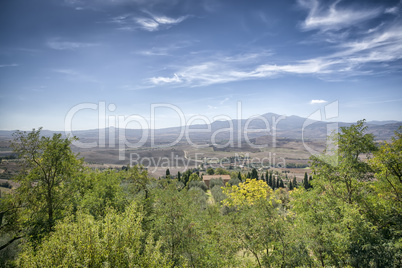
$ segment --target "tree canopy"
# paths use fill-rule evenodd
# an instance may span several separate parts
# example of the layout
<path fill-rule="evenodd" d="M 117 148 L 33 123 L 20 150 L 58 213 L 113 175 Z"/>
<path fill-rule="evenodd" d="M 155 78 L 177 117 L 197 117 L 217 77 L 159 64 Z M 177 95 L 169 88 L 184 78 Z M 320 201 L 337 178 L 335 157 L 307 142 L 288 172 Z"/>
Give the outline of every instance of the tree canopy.
<path fill-rule="evenodd" d="M 308 187 L 284 188 L 279 173 L 266 175 L 270 187 L 264 180 L 250 179 L 241 182 L 238 177 L 245 178 L 245 174 L 233 173 L 231 183 L 224 185 L 222 180 L 210 181 L 210 192 L 194 170 L 187 170 L 179 177 L 153 179 L 139 166 L 116 170 L 112 169 L 102 171 L 85 168 L 82 161 L 70 148 L 71 139 L 65 139 L 59 134 L 49 137 L 41 137 L 40 130 L 29 133 L 18 132 L 13 145 L 24 165 L 20 175 L 14 179 L 20 185 L 1 198 L 0 231 L 4 242 L 0 250 L 0 266 L 37 267 L 104 267 L 288 267 L 400 267 L 402 263 L 402 233 L 401 128 L 391 141 L 376 144 L 372 135 L 367 133 L 363 120 L 354 125 L 342 129 L 331 139 L 336 141 L 323 157 L 311 156 L 314 179 L 308 179 Z M 9 245 L 17 245 L 15 258 L 6 259 L 3 254 Z M 308 173 L 302 182 L 304 186 Z M 293 180 L 287 182 L 293 187 Z"/>

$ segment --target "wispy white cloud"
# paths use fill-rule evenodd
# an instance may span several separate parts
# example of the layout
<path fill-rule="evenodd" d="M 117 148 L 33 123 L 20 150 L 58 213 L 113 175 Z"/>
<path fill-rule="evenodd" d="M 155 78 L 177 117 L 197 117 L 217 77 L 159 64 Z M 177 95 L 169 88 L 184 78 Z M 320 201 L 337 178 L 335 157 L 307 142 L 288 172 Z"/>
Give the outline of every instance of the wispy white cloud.
<path fill-rule="evenodd" d="M 217 57 L 212 61 L 202 61 L 196 64 L 176 69 L 174 75 L 165 77 L 161 76 L 151 78 L 147 81 L 155 85 L 172 84 L 176 85 L 197 86 L 204 86 L 251 79 L 270 78 L 283 74 L 308 75 L 317 75 L 323 78 L 327 75 L 331 75 L 333 80 L 336 75 L 348 77 L 370 73 L 376 67 L 371 64 L 391 62 L 402 59 L 402 27 L 396 26 L 387 29 L 381 32 L 373 33 L 359 40 L 346 42 L 335 47 L 339 50 L 331 54 L 304 60 L 294 61 L 287 64 L 276 64 L 272 59 L 270 63 L 261 63 L 268 60 L 262 60 L 258 63 L 244 65 L 237 55 L 229 58 L 239 58 L 239 61 L 228 60 L 228 57 Z M 370 66 L 371 70 L 364 67 Z M 249 60 L 245 56 L 244 61 Z"/>
<path fill-rule="evenodd" d="M 135 30 L 140 29 L 151 32 L 160 30 L 168 28 L 172 26 L 180 23 L 190 16 L 181 16 L 177 18 L 173 18 L 165 16 L 159 16 L 147 11 L 143 12 L 148 16 L 139 16 L 131 14 L 127 14 L 118 16 L 113 18 L 110 22 L 118 25 L 118 29 L 123 30 Z"/>
<path fill-rule="evenodd" d="M 373 62 L 383 62 L 394 61 L 402 58 L 402 26 L 393 26 L 383 31 L 371 34 L 357 41 L 351 41 L 338 45 L 342 50 L 331 56 L 343 58 L 347 62 L 351 64 L 361 64 Z"/>
<path fill-rule="evenodd" d="M 311 100 L 310 104 L 320 104 L 328 102 L 326 100 L 318 99 L 316 100 Z"/>
<path fill-rule="evenodd" d="M 153 77 L 147 80 L 152 84 L 157 85 L 170 84 L 192 86 L 205 86 L 213 84 L 218 84 L 225 83 L 247 79 L 255 78 L 264 76 L 260 72 L 256 71 L 247 71 L 237 70 L 221 61 L 218 60 L 213 62 L 203 62 L 199 64 L 185 67 L 180 70 L 171 77 Z"/>
<path fill-rule="evenodd" d="M 0 64 L 0 68 L 11 67 L 16 67 L 20 65 L 16 64 L 12 63 L 14 64 Z"/>
<path fill-rule="evenodd" d="M 219 101 L 220 105 L 222 105 L 230 99 L 231 98 L 227 97 L 225 98 L 221 101 L 220 102 Z"/>
<path fill-rule="evenodd" d="M 74 42 L 68 41 L 62 41 L 58 39 L 51 39 L 53 40 L 49 40 L 46 44 L 49 48 L 57 50 L 74 50 L 83 48 L 87 48 L 97 46 L 99 46 L 99 44 L 93 43 Z"/>
<path fill-rule="evenodd" d="M 297 62 L 293 64 L 285 65 L 266 64 L 260 65 L 250 70 L 245 70 L 226 63 L 218 59 L 213 62 L 204 62 L 200 64 L 186 67 L 176 73 L 171 77 L 153 77 L 148 80 L 155 85 L 167 84 L 171 84 L 191 86 L 205 86 L 215 84 L 219 84 L 237 81 L 253 79 L 273 77 L 282 73 L 309 74 L 327 73 L 332 72 L 327 68 L 334 62 L 326 62 L 319 59 L 315 59 Z"/>
<path fill-rule="evenodd" d="M 138 25 L 144 30 L 149 31 L 154 31 L 158 30 L 159 26 L 159 23 L 156 21 L 152 19 L 148 18 L 136 18 L 135 20 Z"/>
<path fill-rule="evenodd" d="M 148 89 L 154 87 L 151 85 L 131 85 L 128 84 L 120 86 L 120 89 L 128 91 L 134 91 Z"/>
<path fill-rule="evenodd" d="M 272 55 L 272 53 L 265 51 L 261 51 L 257 52 L 243 53 L 229 55 L 221 54 L 205 56 L 206 57 L 200 55 L 196 58 L 203 59 L 207 58 L 209 60 L 205 61 L 201 60 L 194 64 L 177 68 L 173 75 L 169 76 L 161 76 L 149 78 L 147 82 L 151 84 L 158 85 L 169 84 L 173 85 L 200 86 L 204 86 L 214 84 L 219 84 L 248 79 L 265 77 L 273 75 L 278 72 L 269 71 L 262 69 L 264 68 L 258 69 L 258 62 Z"/>
<path fill-rule="evenodd" d="M 389 14 L 397 15 L 401 9 L 402 5 L 402 1 L 401 1 L 395 6 L 386 8 L 384 12 L 384 13 Z"/>
<path fill-rule="evenodd" d="M 222 60 L 229 63 L 233 63 L 240 62 L 240 63 L 245 62 L 250 62 L 261 59 L 263 57 L 268 57 L 274 55 L 274 54 L 272 51 L 268 50 L 260 50 L 262 51 L 255 52 L 243 53 L 227 56 L 222 58 Z"/>
<path fill-rule="evenodd" d="M 375 73 L 380 68 L 384 71 L 383 64 L 392 64 L 396 61 L 402 59 L 402 27 L 399 21 L 381 21 L 376 27 L 369 29 L 359 29 L 358 33 L 351 35 L 345 34 L 341 39 L 331 38 L 331 48 L 333 52 L 300 60 L 290 60 L 285 63 L 269 50 L 256 53 L 234 54 L 224 56 L 220 55 L 208 58 L 201 58 L 192 64 L 179 67 L 175 66 L 171 68 L 174 75 L 152 77 L 147 80 L 148 84 L 159 85 L 190 86 L 204 86 L 252 79 L 273 78 L 284 74 L 303 75 L 312 75 L 328 81 L 338 81 L 344 78 Z M 328 42 L 328 36 L 337 32 L 328 31 L 343 28 L 347 30 L 340 33 L 347 33 L 348 28 L 358 21 L 373 18 L 384 12 L 385 8 L 380 7 L 369 10 L 356 10 L 337 7 L 339 0 L 328 7 L 323 7 L 319 0 L 299 0 L 300 4 L 310 8 L 305 23 L 305 29 L 318 29 L 323 31 L 323 42 Z M 386 71 L 392 71 L 391 67 Z"/>
<path fill-rule="evenodd" d="M 345 8 L 339 8 L 338 5 L 341 1 L 340 0 L 336 1 L 329 5 L 324 5 L 318 0 L 299 0 L 298 3 L 309 11 L 309 13 L 307 17 L 301 25 L 302 29 L 306 30 L 310 30 L 317 29 L 323 31 L 333 30 L 337 30 L 354 25 L 367 20 L 372 19 L 382 14 L 383 10 L 382 8 L 369 9 Z"/>
<path fill-rule="evenodd" d="M 175 19 L 164 16 L 157 16 L 150 13 L 147 13 L 153 18 L 151 19 L 146 19 L 145 18 L 146 22 L 137 20 L 137 24 L 138 23 L 142 26 L 144 30 L 150 31 L 154 31 L 159 30 L 163 28 L 169 28 L 169 27 L 180 23 L 189 17 L 187 16 L 182 16 L 178 18 Z M 153 20 L 153 22 L 150 21 Z"/>
<path fill-rule="evenodd" d="M 165 16 L 156 16 L 152 15 L 153 19 L 160 24 L 177 24 L 185 20 L 188 16 L 182 16 L 176 19 L 167 17 Z"/>
<path fill-rule="evenodd" d="M 144 50 L 132 52 L 134 54 L 138 54 L 146 56 L 166 56 L 171 55 L 171 53 L 177 50 L 185 48 L 190 46 L 196 41 L 190 41 L 182 40 L 184 41 L 180 41 L 172 43 L 167 45 L 154 47 Z"/>
<path fill-rule="evenodd" d="M 156 85 L 161 84 L 179 83 L 182 82 L 182 81 L 177 74 L 174 74 L 173 77 L 154 77 L 150 79 L 151 83 Z"/>
<path fill-rule="evenodd" d="M 390 7 L 392 8 L 387 8 L 385 11 L 385 13 L 393 14 L 397 14 L 399 10 L 399 8 L 397 7 Z"/>
<path fill-rule="evenodd" d="M 138 9 L 142 9 L 155 7 L 155 5 L 162 4 L 165 6 L 168 5 L 173 5 L 177 3 L 177 1 L 155 0 L 63 0 L 64 4 L 73 8 L 77 10 L 87 10 L 104 11 L 109 10 L 112 8 L 120 7 L 127 8 L 127 6 L 133 6 Z"/>

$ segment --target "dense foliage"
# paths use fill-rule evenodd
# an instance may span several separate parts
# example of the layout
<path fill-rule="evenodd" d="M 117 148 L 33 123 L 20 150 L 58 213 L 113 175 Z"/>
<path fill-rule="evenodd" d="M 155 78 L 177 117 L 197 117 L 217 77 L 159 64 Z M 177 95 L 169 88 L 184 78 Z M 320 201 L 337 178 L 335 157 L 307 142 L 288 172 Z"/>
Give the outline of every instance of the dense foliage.
<path fill-rule="evenodd" d="M 365 122 L 361 121 L 333 136 L 337 146 L 329 148 L 325 157 L 315 156 L 310 160 L 315 179 L 305 177 L 300 187 L 289 178 L 293 190 L 284 188 L 271 172 L 260 177 L 254 170 L 249 179 L 242 179 L 242 174 L 236 175 L 225 187 L 220 180 L 213 181 L 209 191 L 197 173 L 185 172 L 174 179 L 170 173 L 163 179 L 155 180 L 139 167 L 116 170 L 98 171 L 85 168 L 82 161 L 70 151 L 70 140 L 57 135 L 49 138 L 41 137 L 39 131 L 28 133 L 18 133 L 14 144 L 16 153 L 25 161 L 25 167 L 16 181 L 21 185 L 1 199 L 0 231 L 5 239 L 1 249 L 6 250 L 8 246 L 18 244 L 18 256 L 14 259 L 4 260 L 1 265 L 28 267 L 314 267 L 402 267 L 402 136 L 401 129 L 391 141 L 375 145 L 373 136 L 365 133 Z"/>

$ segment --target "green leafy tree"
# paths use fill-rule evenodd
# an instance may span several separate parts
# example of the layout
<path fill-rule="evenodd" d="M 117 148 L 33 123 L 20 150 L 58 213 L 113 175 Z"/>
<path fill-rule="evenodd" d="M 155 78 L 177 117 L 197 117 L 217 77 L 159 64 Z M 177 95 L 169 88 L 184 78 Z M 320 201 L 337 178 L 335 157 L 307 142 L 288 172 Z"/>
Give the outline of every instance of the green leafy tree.
<path fill-rule="evenodd" d="M 201 180 L 199 176 L 195 173 L 192 173 L 189 178 L 189 182 L 194 181 L 200 181 Z"/>
<path fill-rule="evenodd" d="M 51 137 L 40 136 L 41 129 L 27 133 L 18 131 L 14 133 L 14 140 L 11 146 L 22 161 L 21 172 L 14 180 L 20 185 L 9 198 L 13 200 L 7 203 L 13 205 L 8 211 L 5 216 L 1 221 L 4 225 L 13 224 L 16 233 L 16 237 L 28 237 L 33 240 L 38 240 L 47 233 L 53 230 L 56 221 L 64 217 L 70 203 L 71 196 L 70 187 L 73 178 L 81 173 L 83 168 L 83 161 L 77 155 L 73 153 L 70 147 L 72 141 L 77 138 L 66 139 L 62 138 L 61 134 L 55 134 Z M 8 215 L 9 211 L 15 215 Z M 14 222 L 10 222 L 11 218 Z"/>
<path fill-rule="evenodd" d="M 240 182 L 242 181 L 237 178 L 233 178 L 228 181 L 229 185 L 233 186 L 234 185 L 239 185 L 237 184 L 242 183 Z"/>
<path fill-rule="evenodd" d="M 218 168 L 213 172 L 215 173 L 210 175 L 212 175 L 216 174 L 217 175 L 228 175 L 229 173 L 228 171 L 220 167 Z"/>
<path fill-rule="evenodd" d="M 57 191 L 54 197 L 64 202 L 54 210 L 53 228 L 49 231 L 46 192 L 38 190 L 47 185 L 39 180 L 41 170 L 34 165 L 29 166 L 26 159 L 19 186 L 0 196 L 0 226 L 2 249 L 11 244 L 22 249 L 14 265 L 25 267 L 131 267 L 370 267 L 400 267 L 402 263 L 402 204 L 401 199 L 402 127 L 391 141 L 374 144 L 372 135 L 366 133 L 365 122 L 361 121 L 331 136 L 336 146 L 328 146 L 325 156 L 311 157 L 314 180 L 306 173 L 302 181 L 304 187 L 294 188 L 295 177 L 286 181 L 290 191 L 283 188 L 283 179 L 279 172 L 271 170 L 264 175 L 270 186 L 264 180 L 252 179 L 241 183 L 238 177 L 247 177 L 238 172 L 231 172 L 229 184 L 224 187 L 222 179 L 210 181 L 210 192 L 201 180 L 197 169 L 186 170 L 179 181 L 150 178 L 145 169 L 137 166 L 121 170 L 94 171 L 83 167 L 79 158 L 75 169 L 53 186 Z M 37 157 L 42 165 L 52 157 L 45 157 L 45 151 L 59 152 L 59 145 L 41 147 Z M 28 234 L 33 235 L 18 245 L 12 241 Z M 3 250 L 0 255 L 0 266 L 8 264 L 1 259 L 5 255 Z M 44 197 L 33 197 L 40 192 Z M 282 172 L 287 178 L 288 170 Z"/>
<path fill-rule="evenodd" d="M 383 245 L 378 248 L 377 266 L 387 267 L 398 266 L 402 263 L 401 243 L 402 239 L 402 158 L 402 128 L 399 128 L 391 142 L 383 142 L 380 146 L 378 151 L 374 152 L 374 156 L 369 162 L 374 170 L 376 179 L 369 183 L 368 195 L 366 193 L 362 206 L 368 218 L 372 223 L 377 231 L 378 236 L 376 238 L 379 244 Z"/>
<path fill-rule="evenodd" d="M 389 199 L 394 199 L 400 202 L 402 201 L 402 127 L 400 127 L 399 131 L 395 132 L 395 137 L 393 137 L 391 143 L 385 142 L 380 146 L 378 151 L 374 153 L 374 158 L 369 161 L 374 170 L 378 179 L 378 185 L 383 191 L 386 190 L 388 195 L 393 197 Z"/>
<path fill-rule="evenodd" d="M 215 186 L 211 188 L 211 194 L 216 204 L 220 205 L 223 200 L 227 198 L 227 196 L 223 193 L 222 188 L 223 187 L 219 185 L 215 185 Z"/>
<path fill-rule="evenodd" d="M 215 171 L 214 173 L 214 169 L 212 169 L 211 167 L 206 170 L 206 171 L 208 175 L 214 175 Z"/>
<path fill-rule="evenodd" d="M 124 176 L 127 175 L 127 171 L 117 172 L 111 169 L 103 171 L 97 171 L 87 170 L 80 176 L 72 177 L 71 186 L 71 193 L 74 197 L 71 201 L 74 207 L 74 211 L 81 210 L 85 211 L 93 216 L 97 219 L 103 217 L 106 213 L 108 208 L 113 208 L 119 211 L 123 211 L 127 203 L 127 194 L 121 186 Z"/>
<path fill-rule="evenodd" d="M 332 187 L 328 189 L 336 196 L 342 196 L 343 199 L 350 204 L 360 198 L 362 182 L 372 179 L 370 166 L 366 161 L 362 161 L 360 156 L 365 154 L 368 158 L 376 148 L 373 135 L 365 133 L 367 128 L 364 124 L 364 119 L 349 127 L 341 127 L 341 132 L 332 136 L 338 148 L 327 148 L 328 157 L 323 158 L 312 156 L 312 164 L 313 170 L 320 178 L 325 179 Z"/>
<path fill-rule="evenodd" d="M 370 186 L 372 181 L 372 169 L 367 161 L 360 157 L 365 154 L 369 158 L 371 153 L 377 151 L 373 139 L 373 135 L 365 133 L 364 121 L 359 121 L 357 124 L 341 128 L 341 132 L 332 136 L 336 146 L 327 148 L 327 157 L 312 157 L 312 167 L 315 175 L 312 190 L 306 191 L 302 187 L 292 192 L 293 201 L 291 203 L 292 210 L 297 213 L 296 222 L 298 233 L 305 234 L 303 241 L 317 262 L 315 265 L 329 266 L 378 267 L 389 267 L 390 260 L 398 256 L 396 248 L 390 249 L 390 240 L 377 231 L 384 228 L 379 226 L 377 209 L 381 210 L 381 199 L 379 195 L 373 194 L 373 190 Z M 393 258 L 385 257 L 386 256 L 393 256 Z"/>
<path fill-rule="evenodd" d="M 211 179 L 209 183 L 209 185 L 210 189 L 214 188 L 215 185 L 219 185 L 217 186 L 222 187 L 224 186 L 224 182 L 223 182 L 222 178 L 219 178 L 215 179 Z"/>
<path fill-rule="evenodd" d="M 187 170 L 182 174 L 181 181 L 184 185 L 188 185 L 187 184 L 190 179 L 190 175 L 191 177 L 192 172 L 191 170 Z"/>
<path fill-rule="evenodd" d="M 253 262 L 248 263 L 247 260 L 243 260 L 241 267 L 294 267 L 301 266 L 300 258 L 295 258 L 296 247 L 292 245 L 292 239 L 288 231 L 292 225 L 289 218 L 285 217 L 286 213 L 281 207 L 281 201 L 279 195 L 287 195 L 286 190 L 280 193 L 274 192 L 263 180 L 248 180 L 238 186 L 227 187 L 224 190 L 228 197 L 224 202 L 227 206 L 235 206 L 237 209 L 235 213 L 229 213 L 227 217 L 230 221 L 231 239 L 239 245 L 239 250 L 243 251 L 252 256 Z M 301 255 L 306 256 L 306 250 Z"/>
<path fill-rule="evenodd" d="M 203 181 L 189 181 L 188 186 L 189 189 L 194 188 L 199 188 L 203 190 L 205 193 L 208 189 L 208 187 L 206 185 Z"/>
<path fill-rule="evenodd" d="M 17 261 L 18 267 L 74 267 L 78 266 L 91 267 L 171 267 L 171 264 L 165 255 L 161 253 L 160 248 L 161 244 L 154 241 L 151 236 L 148 236 L 143 248 L 142 241 L 145 234 L 141 228 L 142 217 L 144 216 L 142 208 L 133 202 L 123 214 L 110 209 L 103 219 L 96 220 L 92 216 L 79 212 L 76 217 L 68 217 L 56 225 L 55 232 L 41 244 L 35 248 L 32 244 L 26 244 Z"/>
<path fill-rule="evenodd" d="M 180 266 L 184 266 L 186 262 L 185 253 L 189 253 L 194 258 L 195 245 L 197 242 L 198 235 L 193 228 L 194 223 L 191 216 L 191 209 L 194 209 L 192 201 L 189 197 L 188 191 L 184 190 L 179 192 L 172 185 L 168 185 L 168 187 L 164 189 L 158 189 L 155 193 L 155 200 L 154 204 L 155 212 L 153 216 L 154 228 L 155 236 L 161 244 L 161 252 L 169 261 L 175 267 Z"/>

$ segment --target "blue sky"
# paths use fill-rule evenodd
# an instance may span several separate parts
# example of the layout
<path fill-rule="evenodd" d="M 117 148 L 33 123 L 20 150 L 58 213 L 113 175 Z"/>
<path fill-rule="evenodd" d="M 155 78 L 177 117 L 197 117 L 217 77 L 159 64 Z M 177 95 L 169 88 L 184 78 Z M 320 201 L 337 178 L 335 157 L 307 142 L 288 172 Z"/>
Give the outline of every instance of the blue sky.
<path fill-rule="evenodd" d="M 196 114 L 212 120 L 219 115 L 238 118 L 238 107 L 241 102 L 242 118 L 269 112 L 306 117 L 334 101 L 339 101 L 339 115 L 337 120 L 350 122 L 365 118 L 369 120 L 402 120 L 402 1 L 352 1 L 292 0 L 281 1 L 199 0 L 69 0 L 62 1 L 40 0 L 3 0 L 0 5 L 0 129 L 8 130 L 19 129 L 27 130 L 42 126 L 46 129 L 63 130 L 68 113 L 78 105 L 92 104 L 99 108 L 79 110 L 71 119 L 72 129 L 88 129 L 99 127 L 99 113 L 111 117 L 138 115 L 157 128 L 180 124 L 179 117 L 172 107 L 178 108 L 187 120 Z M 155 108 L 155 122 L 150 119 L 152 104 L 164 104 L 165 108 Z M 135 128 L 140 125 L 134 121 L 126 126 Z M 106 112 L 102 113 L 102 102 L 106 105 Z"/>

